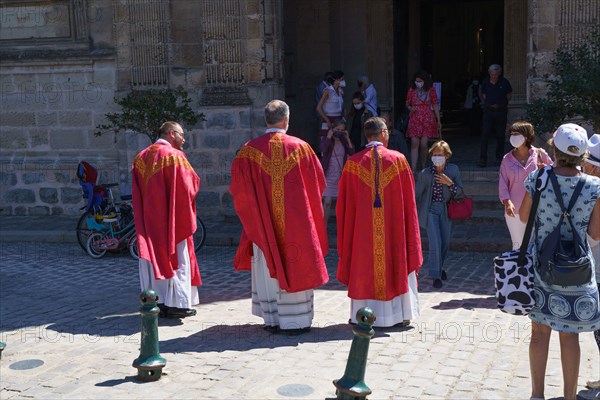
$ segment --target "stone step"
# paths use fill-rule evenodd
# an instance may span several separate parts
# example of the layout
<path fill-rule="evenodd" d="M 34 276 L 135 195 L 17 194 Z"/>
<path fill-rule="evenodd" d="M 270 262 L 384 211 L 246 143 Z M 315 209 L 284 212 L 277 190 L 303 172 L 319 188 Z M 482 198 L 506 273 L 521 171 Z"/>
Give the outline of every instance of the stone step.
<path fill-rule="evenodd" d="M 497 195 L 471 195 L 474 204 L 474 208 L 479 210 L 483 209 L 490 210 L 497 210 L 504 211 Z"/>
<path fill-rule="evenodd" d="M 498 167 L 492 168 L 489 167 L 485 168 L 460 168 L 461 179 L 463 182 L 494 182 L 497 184 L 499 177 L 499 172 Z"/>
<path fill-rule="evenodd" d="M 494 196 L 498 199 L 498 182 L 480 181 L 467 181 L 463 180 L 462 182 L 465 193 L 470 196 Z"/>

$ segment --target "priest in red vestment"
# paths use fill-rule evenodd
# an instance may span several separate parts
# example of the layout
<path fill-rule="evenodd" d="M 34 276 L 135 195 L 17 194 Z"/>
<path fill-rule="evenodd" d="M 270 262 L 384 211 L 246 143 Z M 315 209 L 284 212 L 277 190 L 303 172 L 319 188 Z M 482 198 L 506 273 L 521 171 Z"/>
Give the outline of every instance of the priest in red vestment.
<path fill-rule="evenodd" d="M 346 163 L 339 184 L 339 194 L 336 208 L 338 252 L 339 257 L 337 279 L 348 287 L 348 295 L 351 299 L 351 323 L 356 323 L 355 316 L 359 308 L 368 306 L 376 313 L 375 327 L 407 326 L 409 321 L 420 314 L 417 289 L 417 273 L 423 262 L 412 171 L 406 159 L 400 152 L 387 149 L 389 134 L 384 120 L 375 116 L 364 122 L 364 130 L 368 143 L 364 150 L 350 157 Z"/>
<path fill-rule="evenodd" d="M 196 206 L 195 199 L 199 189 L 200 179 L 188 161 L 182 149 L 185 142 L 183 128 L 176 122 L 168 121 L 161 126 L 158 140 L 136 156 L 132 168 L 132 189 L 134 218 L 139 249 L 139 270 L 142 291 L 151 288 L 159 295 L 158 303 L 161 316 L 172 318 L 182 318 L 195 315 L 197 311 L 190 307 L 199 303 L 197 286 L 202 285 L 192 236 L 196 229 Z"/>
<path fill-rule="evenodd" d="M 302 140 L 286 134 L 289 123 L 289 107 L 284 101 L 274 100 L 265 106 L 266 133 L 246 143 L 240 150 L 232 165 L 232 182 L 230 188 L 236 212 L 243 226 L 240 242 L 234 261 L 235 270 L 251 270 L 252 284 L 252 314 L 264 318 L 266 330 L 270 332 L 286 331 L 291 334 L 305 333 L 311 326 L 314 313 L 313 306 L 313 290 L 327 282 L 328 278 L 324 257 L 328 253 L 327 233 L 323 218 L 322 195 L 325 188 L 325 181 L 321 164 L 310 146 Z"/>

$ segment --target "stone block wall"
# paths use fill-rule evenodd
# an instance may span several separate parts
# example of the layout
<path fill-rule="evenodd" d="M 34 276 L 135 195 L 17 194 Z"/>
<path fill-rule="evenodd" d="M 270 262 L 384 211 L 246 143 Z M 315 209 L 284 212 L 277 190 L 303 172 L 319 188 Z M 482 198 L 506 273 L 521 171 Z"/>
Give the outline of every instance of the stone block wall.
<path fill-rule="evenodd" d="M 247 141 L 264 133 L 265 126 L 262 107 L 249 106 L 229 107 L 210 107 L 193 105 L 196 110 L 205 114 L 206 120 L 191 127 L 183 125 L 186 136 L 184 150 L 191 164 L 201 179 L 200 192 L 197 198 L 197 204 L 199 215 L 211 215 L 230 214 L 234 213 L 232 202 L 228 191 L 231 180 L 231 164 L 239 148 Z M 148 138 L 142 135 L 129 132 L 118 139 L 117 146 L 121 148 L 120 154 L 119 167 L 113 166 L 112 176 L 120 179 L 121 175 L 125 175 L 126 184 L 131 185 L 130 167 L 135 157 L 139 152 L 150 144 Z"/>
<path fill-rule="evenodd" d="M 68 213 L 78 213 L 83 202 L 76 174 L 76 168 L 79 160 L 87 160 L 100 170 L 103 182 L 115 178 L 111 176 L 110 166 L 117 164 L 119 156 L 113 138 L 109 135 L 98 137 L 94 136 L 95 126 L 104 120 L 104 114 L 114 109 L 113 101 L 115 73 L 109 60 L 74 59 L 69 61 L 55 60 L 38 63 L 3 62 L 0 72 L 0 198 L 1 214 L 44 215 Z"/>
<path fill-rule="evenodd" d="M 26 215 L 79 214 L 84 203 L 75 169 L 80 160 L 87 160 L 100 171 L 99 183 L 131 183 L 130 168 L 135 155 L 150 144 L 146 136 L 129 132 L 107 133 L 100 137 L 94 135 L 96 126 L 105 122 L 105 113 L 119 111 L 112 100 L 134 88 L 173 88 L 181 86 L 191 94 L 193 108 L 206 115 L 207 120 L 192 127 L 184 127 L 189 138 L 185 151 L 202 180 L 198 204 L 201 214 L 231 213 L 232 203 L 228 193 L 231 162 L 240 145 L 265 131 L 261 108 L 272 98 L 284 98 L 280 71 L 281 53 L 277 15 L 280 2 L 262 2 L 258 0 L 198 2 L 184 0 L 135 2 L 104 0 L 64 3 L 61 21 L 55 21 L 57 14 L 47 1 L 33 0 L 26 5 L 0 5 L 0 14 L 11 23 L 0 27 L 0 133 L 0 213 Z M 42 38 L 28 31 L 32 17 L 37 24 L 48 25 Z M 58 22 L 71 36 L 66 38 L 49 28 Z M 135 58 L 135 49 L 157 57 Z M 230 71 L 242 71 L 237 80 L 231 81 Z M 237 43 L 236 51 L 229 51 L 229 38 Z M 207 78 L 208 70 L 215 72 L 216 82 Z"/>
<path fill-rule="evenodd" d="M 231 180 L 231 164 L 241 146 L 247 141 L 264 133 L 265 126 L 262 107 L 247 106 L 249 107 L 234 107 L 222 108 L 214 107 L 202 109 L 206 116 L 206 121 L 202 122 L 199 127 L 189 131 L 186 152 L 191 163 L 201 179 L 201 191 L 198 197 L 198 206 L 201 214 L 233 214 L 233 206 L 231 197 L 228 191 Z"/>
<path fill-rule="evenodd" d="M 584 37 L 600 24 L 600 1 L 594 0 L 528 0 L 528 46 L 527 51 L 528 67 L 527 100 L 531 102 L 544 97 L 548 91 L 543 77 L 554 73 L 551 63 L 554 59 L 554 54 L 557 48 L 569 49 L 581 43 Z"/>

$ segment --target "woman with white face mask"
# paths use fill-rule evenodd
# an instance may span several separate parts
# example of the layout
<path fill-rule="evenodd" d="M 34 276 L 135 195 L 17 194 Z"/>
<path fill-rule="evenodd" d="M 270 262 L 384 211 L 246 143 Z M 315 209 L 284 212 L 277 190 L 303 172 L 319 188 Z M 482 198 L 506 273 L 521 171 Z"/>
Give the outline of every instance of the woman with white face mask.
<path fill-rule="evenodd" d="M 355 151 L 360 151 L 366 144 L 366 139 L 364 135 L 363 128 L 364 122 L 374 116 L 365 105 L 365 95 L 360 91 L 356 91 L 353 95 L 352 100 L 352 104 L 347 113 L 347 129 Z"/>
<path fill-rule="evenodd" d="M 443 286 L 442 281 L 448 278 L 447 274 L 443 267 L 444 261 L 448 253 L 451 229 L 451 222 L 448 217 L 447 210 L 447 203 L 454 197 L 464 197 L 459 169 L 457 165 L 446 163 L 453 153 L 445 141 L 441 140 L 434 143 L 428 151 L 433 165 L 424 169 L 418 174 L 415 191 L 419 225 L 421 229 L 426 229 L 428 238 L 429 253 L 428 260 L 428 272 L 434 288 L 438 289 Z"/>
<path fill-rule="evenodd" d="M 505 220 L 511 237 L 512 249 L 519 249 L 525 232 L 526 224 L 520 221 L 518 211 L 526 191 L 524 184 L 525 178 L 534 170 L 553 163 L 546 151 L 532 146 L 535 139 L 533 126 L 526 122 L 514 122 L 510 129 L 510 142 L 513 147 L 503 158 L 500 166 L 499 179 L 499 198 L 504 207 Z"/>
<path fill-rule="evenodd" d="M 416 73 L 408 91 L 406 98 L 406 105 L 409 111 L 409 119 L 406 137 L 411 138 L 411 155 L 410 159 L 411 169 L 416 172 L 420 161 L 423 168 L 426 164 L 427 150 L 428 139 L 440 137 L 441 125 L 437 95 L 430 76 L 426 71 L 422 70 Z"/>

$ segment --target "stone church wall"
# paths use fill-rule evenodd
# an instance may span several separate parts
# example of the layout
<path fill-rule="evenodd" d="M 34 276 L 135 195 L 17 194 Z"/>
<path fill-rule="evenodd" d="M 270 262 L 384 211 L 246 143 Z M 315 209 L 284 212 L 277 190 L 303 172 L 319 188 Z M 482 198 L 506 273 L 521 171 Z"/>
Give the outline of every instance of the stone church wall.
<path fill-rule="evenodd" d="M 283 98 L 280 61 L 281 55 L 277 19 L 279 2 L 252 0 L 209 0 L 201 2 L 182 0 L 59 0 L 55 1 L 6 2 L 0 4 L 0 206 L 0 213 L 23 215 L 78 214 L 83 202 L 76 174 L 76 165 L 84 159 L 99 169 L 101 183 L 123 183 L 130 186 L 130 166 L 136 154 L 150 143 L 146 137 L 132 132 L 94 136 L 95 126 L 105 122 L 105 113 L 118 111 L 112 99 L 136 89 L 184 87 L 193 99 L 192 108 L 206 115 L 206 121 L 185 128 L 187 135 L 186 153 L 202 180 L 198 203 L 200 212 L 206 214 L 231 213 L 232 205 L 228 192 L 231 162 L 241 144 L 263 132 L 262 106 L 274 97 Z"/>
<path fill-rule="evenodd" d="M 193 100 L 192 108 L 206 115 L 206 121 L 185 128 L 188 135 L 187 155 L 202 179 L 198 203 L 201 214 L 232 214 L 231 198 L 228 193 L 231 161 L 241 144 L 263 132 L 262 107 L 272 98 L 285 98 L 283 76 L 283 0 L 58 0 L 52 1 L 32 0 L 26 2 L 0 1 L 0 213 L 24 215 L 55 214 L 78 214 L 83 202 L 76 176 L 76 165 L 81 160 L 87 160 L 100 170 L 100 182 L 130 183 L 129 169 L 135 154 L 149 144 L 145 136 L 129 132 L 94 136 L 95 127 L 105 121 L 105 113 L 118 111 L 112 99 L 126 94 L 132 89 L 183 87 Z M 543 75 L 552 72 L 548 65 L 557 46 L 574 44 L 599 21 L 600 0 L 505 0 L 506 26 L 519 21 L 514 28 L 505 29 L 507 72 L 516 84 L 517 98 L 523 105 L 544 95 Z M 292 120 L 303 116 L 292 107 Z M 519 46 L 526 42 L 526 50 Z"/>

